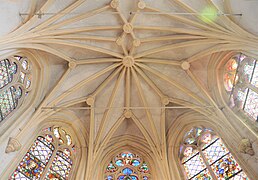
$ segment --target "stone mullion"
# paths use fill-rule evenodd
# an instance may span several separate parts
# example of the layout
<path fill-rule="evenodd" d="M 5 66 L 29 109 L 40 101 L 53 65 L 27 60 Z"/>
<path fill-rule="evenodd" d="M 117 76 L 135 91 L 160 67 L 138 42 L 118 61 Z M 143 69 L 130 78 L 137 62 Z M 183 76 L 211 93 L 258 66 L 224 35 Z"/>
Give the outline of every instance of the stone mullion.
<path fill-rule="evenodd" d="M 198 150 L 201 156 L 201 157 L 203 160 L 206 166 L 212 177 L 212 179 L 216 180 L 217 178 L 209 164 L 204 154 L 203 153 L 201 148 L 199 147 L 198 146 Z"/>
<path fill-rule="evenodd" d="M 54 159 L 56 156 L 56 154 L 58 150 L 58 148 L 56 148 L 55 144 L 54 146 L 55 148 L 53 152 L 51 157 L 50 157 L 49 161 L 45 167 L 45 168 L 42 174 L 40 179 L 43 180 L 44 180 L 49 169 L 52 164 Z"/>

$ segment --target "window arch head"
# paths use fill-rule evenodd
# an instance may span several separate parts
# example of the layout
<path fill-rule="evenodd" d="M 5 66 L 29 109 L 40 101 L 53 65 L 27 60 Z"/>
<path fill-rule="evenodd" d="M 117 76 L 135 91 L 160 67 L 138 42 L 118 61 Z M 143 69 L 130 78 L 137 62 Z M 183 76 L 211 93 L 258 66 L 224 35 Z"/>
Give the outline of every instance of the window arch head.
<path fill-rule="evenodd" d="M 221 139 L 210 129 L 202 127 L 195 127 L 188 131 L 185 135 L 183 139 L 182 143 L 180 147 L 179 154 L 180 160 L 187 178 L 187 179 L 192 180 L 203 180 L 220 179 L 218 180 L 227 179 L 231 179 L 248 180 L 246 175 L 240 166 L 229 151 Z"/>
<path fill-rule="evenodd" d="M 17 56 L 13 56 L 8 58 L 7 58 L 0 61 L 0 122 L 4 120 L 11 112 L 18 108 L 18 107 L 23 101 L 26 96 L 31 89 L 32 75 L 31 76 L 32 66 L 30 62 L 27 57 Z"/>
<path fill-rule="evenodd" d="M 128 151 L 121 153 L 114 157 L 106 167 L 105 174 L 105 180 L 150 180 L 151 178 L 149 169 L 146 161 L 145 161 L 139 156 Z"/>
<path fill-rule="evenodd" d="M 9 179 L 15 179 L 19 180 L 24 179 L 24 180 L 35 179 L 44 179 L 48 180 L 53 179 L 59 179 L 64 180 L 69 178 L 71 174 L 72 169 L 76 156 L 76 146 L 71 136 L 63 127 L 53 126 L 43 129 L 23 158 L 12 174 Z"/>
<path fill-rule="evenodd" d="M 251 119 L 258 121 L 258 65 L 256 59 L 240 53 L 230 58 L 226 64 L 224 71 L 224 83 L 225 89 L 229 95 L 230 103 L 230 107 L 236 107 L 243 110 Z"/>

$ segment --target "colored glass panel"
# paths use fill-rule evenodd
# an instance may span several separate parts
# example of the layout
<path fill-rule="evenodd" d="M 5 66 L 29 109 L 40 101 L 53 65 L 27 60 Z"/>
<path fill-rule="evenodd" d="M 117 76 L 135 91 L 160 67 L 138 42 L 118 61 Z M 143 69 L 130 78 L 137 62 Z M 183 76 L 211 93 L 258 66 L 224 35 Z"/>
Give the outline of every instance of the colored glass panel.
<path fill-rule="evenodd" d="M 26 177 L 34 179 L 39 179 L 45 167 L 45 165 L 39 160 L 29 153 L 28 152 L 20 163 L 16 171 L 18 171 L 25 175 Z"/>
<path fill-rule="evenodd" d="M 229 179 L 231 177 L 235 174 L 240 172 L 241 171 L 241 167 L 239 165 L 235 160 L 231 154 L 229 153 L 211 166 L 215 174 L 219 180 Z"/>
<path fill-rule="evenodd" d="M 50 140 L 47 140 L 42 137 L 38 137 L 34 144 L 31 148 L 30 150 L 30 154 L 31 154 L 45 164 L 47 164 L 52 154 L 54 149 L 53 145 L 48 141 Z"/>
<path fill-rule="evenodd" d="M 248 180 L 248 178 L 244 172 L 242 170 L 241 172 L 235 175 L 231 178 L 229 179 L 234 180 Z"/>
<path fill-rule="evenodd" d="M 218 139 L 211 144 L 205 149 L 204 148 L 203 153 L 207 159 L 209 163 L 210 164 L 211 164 L 229 152 L 220 139 Z"/>
<path fill-rule="evenodd" d="M 149 173 L 149 169 L 146 163 L 144 161 L 141 167 L 140 166 L 140 171 L 143 173 Z"/>
<path fill-rule="evenodd" d="M 258 88 L 258 65 L 256 61 L 256 64 L 253 75 L 252 79 L 251 84 Z"/>
<path fill-rule="evenodd" d="M 106 170 L 106 172 L 114 172 L 118 169 L 112 164 L 114 163 L 110 162 L 107 167 Z"/>
<path fill-rule="evenodd" d="M 21 90 L 16 90 L 14 87 L 10 87 L 2 93 L 0 93 L 0 106 L 1 120 L 2 120 L 7 116 L 16 108 L 18 104 L 18 100 L 20 97 Z"/>
<path fill-rule="evenodd" d="M 238 91 L 237 94 L 237 98 L 240 104 L 239 105 L 240 108 L 243 109 L 245 100 L 246 100 L 248 89 L 245 89 L 245 91 Z"/>
<path fill-rule="evenodd" d="M 61 179 L 67 179 L 71 170 L 72 165 L 72 161 L 71 160 L 67 155 L 60 151 L 58 151 L 56 156 L 53 161 L 50 167 L 50 169 L 47 174 L 47 177 L 55 175 L 55 176 L 59 176 L 63 178 Z"/>
<path fill-rule="evenodd" d="M 16 170 L 12 175 L 10 179 L 21 180 L 31 180 L 25 176 L 25 175 L 20 172 Z"/>
<path fill-rule="evenodd" d="M 36 180 L 41 178 L 43 172 L 47 170 L 46 174 L 47 175 L 43 178 L 48 180 L 52 179 L 67 180 L 72 167 L 71 152 L 68 148 L 64 148 L 64 150 L 62 146 L 63 151 L 58 150 L 49 167 L 49 169 L 45 169 L 50 162 L 52 156 L 55 149 L 54 145 L 52 144 L 54 141 L 58 141 L 52 133 L 53 128 L 45 128 L 41 131 L 44 132 L 44 136 L 38 136 L 34 143 L 29 150 L 14 172 L 9 179 L 27 180 L 28 179 L 32 180 Z M 70 135 L 69 136 L 71 139 Z"/>
<path fill-rule="evenodd" d="M 249 88 L 247 97 L 244 107 L 245 112 L 250 116 L 256 120 L 258 119 L 258 94 L 253 91 L 250 89 Z"/>
<path fill-rule="evenodd" d="M 249 63 L 244 65 L 244 78 L 243 79 L 247 82 L 251 82 L 252 74 L 253 76 L 254 66 L 254 60 L 251 64 L 251 66 Z"/>
<path fill-rule="evenodd" d="M 114 180 L 113 176 L 110 176 L 110 175 L 106 177 L 105 180 Z"/>
<path fill-rule="evenodd" d="M 134 180 L 138 180 L 138 177 L 134 176 L 131 176 L 131 179 Z"/>
<path fill-rule="evenodd" d="M 212 180 L 212 178 L 209 171 L 206 169 L 205 170 L 200 172 L 200 173 L 191 179 L 195 180 Z"/>
<path fill-rule="evenodd" d="M 186 148 L 183 154 L 184 154 L 185 157 L 184 157 L 182 161 L 183 163 L 187 161 L 192 158 L 192 157 L 198 153 L 198 150 L 194 149 L 191 147 L 186 147 Z"/>
<path fill-rule="evenodd" d="M 227 91 L 231 91 L 238 80 L 238 75 L 237 77 L 236 71 L 238 66 L 237 61 L 233 58 L 231 59 L 230 59 L 226 65 L 226 73 L 224 75 L 224 84 L 225 88 Z"/>
<path fill-rule="evenodd" d="M 140 162 L 139 161 L 134 159 L 133 161 L 132 159 L 132 165 L 136 167 L 140 165 Z"/>
<path fill-rule="evenodd" d="M 252 119 L 257 120 L 258 120 L 258 95 L 256 89 L 257 91 L 258 85 L 258 69 L 257 60 L 251 57 L 248 57 L 242 54 L 238 54 L 238 55 L 234 57 L 229 60 L 225 67 L 226 71 L 224 74 L 224 81 L 225 89 L 230 92 L 230 101 L 232 107 L 236 106 L 244 110 Z M 240 83 L 237 82 L 239 81 Z"/>
<path fill-rule="evenodd" d="M 111 161 L 106 168 L 106 171 L 107 175 L 105 176 L 105 180 L 114 179 L 114 178 L 120 180 L 137 180 L 141 179 L 145 180 L 149 180 L 149 170 L 148 166 L 146 162 L 142 161 L 142 159 L 135 154 L 128 152 L 124 152 L 122 153 L 117 155 L 114 159 L 114 165 L 112 161 Z M 141 177 L 138 176 L 140 175 Z"/>
<path fill-rule="evenodd" d="M 17 70 L 17 65 L 15 63 L 11 64 L 8 59 L 4 59 L 6 60 L 1 60 L 0 63 L 0 88 L 4 87 L 5 86 L 11 82 L 12 82 L 13 78 L 13 75 L 16 74 Z"/>
<path fill-rule="evenodd" d="M 187 161 L 183 163 L 187 176 L 189 179 L 193 177 L 199 173 L 206 168 L 206 167 L 203 160 L 200 155 L 199 153 L 197 154 Z"/>
<path fill-rule="evenodd" d="M 3 88 L 8 85 L 7 89 L 4 89 L 4 91 L 0 93 L 0 122 L 4 119 L 18 106 L 18 102 L 21 98 L 23 94 L 27 94 L 27 92 L 23 92 L 21 87 L 23 86 L 25 90 L 30 87 L 31 83 L 31 80 L 32 76 L 26 74 L 29 74 L 29 63 L 26 59 L 26 63 L 23 59 L 22 61 L 23 58 L 19 56 L 15 56 L 16 60 L 12 61 L 14 59 L 5 59 L 0 61 L 0 88 Z M 15 73 L 16 75 L 20 77 L 15 78 Z M 18 83 L 22 83 L 24 85 L 16 84 Z M 18 75 L 17 72 L 21 73 Z M 26 77 L 27 79 L 25 83 L 25 81 Z M 23 68 L 28 68 L 26 69 Z"/>
<path fill-rule="evenodd" d="M 129 175 L 133 173 L 133 170 L 129 168 L 126 168 L 122 170 L 122 173 L 126 175 Z"/>

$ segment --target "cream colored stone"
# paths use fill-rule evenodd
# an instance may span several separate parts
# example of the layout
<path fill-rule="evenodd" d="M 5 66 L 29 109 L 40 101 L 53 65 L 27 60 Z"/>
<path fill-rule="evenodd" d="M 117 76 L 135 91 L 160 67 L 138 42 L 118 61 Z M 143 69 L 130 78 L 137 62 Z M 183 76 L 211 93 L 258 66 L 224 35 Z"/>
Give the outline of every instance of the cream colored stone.
<path fill-rule="evenodd" d="M 140 1 L 138 4 L 138 8 L 143 9 L 146 7 L 146 3 L 144 1 Z"/>
<path fill-rule="evenodd" d="M 21 148 L 21 144 L 20 144 L 19 140 L 18 140 L 15 138 L 10 137 L 6 148 L 5 151 L 7 153 L 9 153 L 17 151 Z"/>
<path fill-rule="evenodd" d="M 132 67 L 134 64 L 134 58 L 131 56 L 127 56 L 123 58 L 123 65 L 126 67 Z"/>
<path fill-rule="evenodd" d="M 126 23 L 125 25 L 124 23 L 123 30 L 125 33 L 132 33 L 133 29 L 133 25 L 130 23 Z"/>
<path fill-rule="evenodd" d="M 190 66 L 190 63 L 186 61 L 182 62 L 181 66 L 183 70 L 189 70 Z"/>

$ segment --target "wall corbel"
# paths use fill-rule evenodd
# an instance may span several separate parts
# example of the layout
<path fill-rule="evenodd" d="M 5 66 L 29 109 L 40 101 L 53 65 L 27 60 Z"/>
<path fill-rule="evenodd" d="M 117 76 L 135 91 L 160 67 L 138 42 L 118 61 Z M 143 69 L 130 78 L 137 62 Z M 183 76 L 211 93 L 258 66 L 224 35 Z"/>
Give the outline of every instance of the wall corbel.
<path fill-rule="evenodd" d="M 5 153 L 8 153 L 18 151 L 21 147 L 21 145 L 19 141 L 18 140 L 18 139 L 10 137 L 6 148 L 5 151 Z"/>
<path fill-rule="evenodd" d="M 249 139 L 245 138 L 241 140 L 238 147 L 239 151 L 240 152 L 245 154 L 249 154 L 249 155 L 253 156 L 255 153 L 252 147 L 252 144 Z"/>

